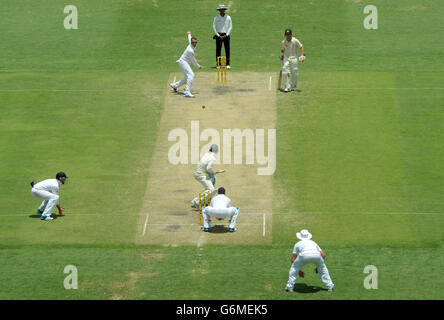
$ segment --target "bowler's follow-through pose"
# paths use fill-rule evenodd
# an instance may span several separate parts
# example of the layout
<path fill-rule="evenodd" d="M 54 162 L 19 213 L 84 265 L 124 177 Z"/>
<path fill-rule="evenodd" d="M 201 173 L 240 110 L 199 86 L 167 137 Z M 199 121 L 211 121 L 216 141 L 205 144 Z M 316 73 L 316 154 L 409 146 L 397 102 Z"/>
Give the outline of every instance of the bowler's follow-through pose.
<path fill-rule="evenodd" d="M 197 68 L 202 69 L 202 67 L 197 62 L 195 56 L 195 51 L 197 44 L 197 38 L 191 36 L 191 31 L 187 31 L 189 44 L 183 53 L 179 60 L 177 60 L 181 69 L 184 74 L 184 78 L 177 82 L 169 84 L 170 86 L 176 93 L 178 88 L 184 84 L 187 84 L 184 92 L 184 96 L 190 98 L 195 97 L 191 93 L 191 88 L 194 81 L 194 74 L 189 63 L 193 63 Z"/>

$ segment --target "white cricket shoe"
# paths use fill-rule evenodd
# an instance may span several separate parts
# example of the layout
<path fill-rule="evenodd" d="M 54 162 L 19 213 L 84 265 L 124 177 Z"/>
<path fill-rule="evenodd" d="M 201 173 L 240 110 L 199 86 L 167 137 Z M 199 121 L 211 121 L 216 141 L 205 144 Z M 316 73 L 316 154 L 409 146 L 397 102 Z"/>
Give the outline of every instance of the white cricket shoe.
<path fill-rule="evenodd" d="M 177 87 L 174 86 L 172 82 L 170 85 L 170 86 L 174 91 L 175 92 L 177 93 L 178 91 Z"/>
<path fill-rule="evenodd" d="M 333 291 L 334 287 L 334 285 L 332 285 L 332 286 L 328 288 L 329 293 L 330 292 Z"/>
<path fill-rule="evenodd" d="M 228 71 L 230 69 L 230 65 L 227 65 L 226 68 Z"/>
<path fill-rule="evenodd" d="M 291 87 L 291 91 L 297 91 L 297 87 L 293 86 Z"/>
<path fill-rule="evenodd" d="M 286 88 L 285 87 L 284 92 L 289 92 L 292 90 L 290 88 Z"/>
<path fill-rule="evenodd" d="M 55 219 L 50 216 L 48 216 L 43 220 L 47 221 L 51 221 Z"/>
<path fill-rule="evenodd" d="M 194 95 L 191 94 L 191 92 L 187 91 L 185 92 L 184 93 L 184 97 L 190 98 L 194 98 Z"/>
<path fill-rule="evenodd" d="M 194 208 L 198 209 L 199 207 L 199 206 L 195 201 L 194 199 L 190 201 L 191 207 Z"/>

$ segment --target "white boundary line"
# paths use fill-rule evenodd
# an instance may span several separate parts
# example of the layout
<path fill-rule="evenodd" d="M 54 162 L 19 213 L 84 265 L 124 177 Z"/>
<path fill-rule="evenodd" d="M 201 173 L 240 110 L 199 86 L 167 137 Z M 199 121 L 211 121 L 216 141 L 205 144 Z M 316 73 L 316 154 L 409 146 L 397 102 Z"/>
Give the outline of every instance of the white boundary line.
<path fill-rule="evenodd" d="M 143 229 L 142 237 L 143 236 L 145 235 L 148 222 L 149 218 L 149 216 L 147 213 Z"/>

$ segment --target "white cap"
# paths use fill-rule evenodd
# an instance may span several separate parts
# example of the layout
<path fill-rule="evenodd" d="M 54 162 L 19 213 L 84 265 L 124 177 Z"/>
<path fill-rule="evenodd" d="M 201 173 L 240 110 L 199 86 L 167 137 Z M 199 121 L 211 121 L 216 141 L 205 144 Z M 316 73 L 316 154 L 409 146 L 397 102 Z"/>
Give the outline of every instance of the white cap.
<path fill-rule="evenodd" d="M 308 230 L 304 229 L 302 230 L 301 231 L 296 233 L 296 237 L 301 240 L 308 240 L 312 238 L 312 235 Z"/>
<path fill-rule="evenodd" d="M 228 8 L 224 5 L 223 4 L 219 5 L 219 7 L 215 10 L 227 10 Z"/>

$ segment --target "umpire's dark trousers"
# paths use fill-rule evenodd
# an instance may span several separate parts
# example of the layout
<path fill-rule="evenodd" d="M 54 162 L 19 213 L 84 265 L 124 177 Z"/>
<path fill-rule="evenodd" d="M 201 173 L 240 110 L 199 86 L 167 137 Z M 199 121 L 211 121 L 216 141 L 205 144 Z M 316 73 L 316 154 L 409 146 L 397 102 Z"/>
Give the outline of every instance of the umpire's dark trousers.
<path fill-rule="evenodd" d="M 217 57 L 221 56 L 222 44 L 224 44 L 226 60 L 227 65 L 230 65 L 230 36 L 229 36 L 222 40 L 218 37 L 216 35 L 216 64 L 217 62 Z M 222 36 L 223 35 L 227 35 L 224 33 L 218 33 Z"/>

